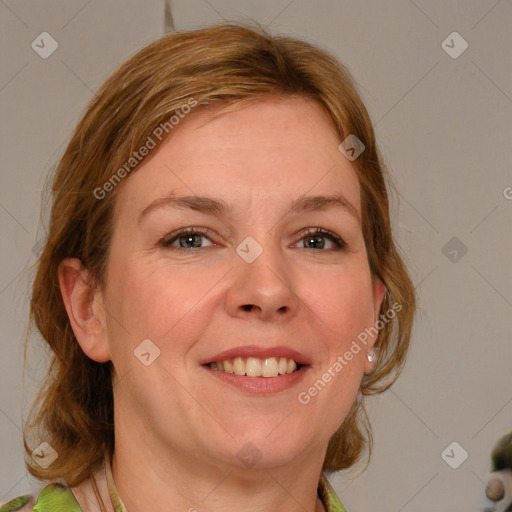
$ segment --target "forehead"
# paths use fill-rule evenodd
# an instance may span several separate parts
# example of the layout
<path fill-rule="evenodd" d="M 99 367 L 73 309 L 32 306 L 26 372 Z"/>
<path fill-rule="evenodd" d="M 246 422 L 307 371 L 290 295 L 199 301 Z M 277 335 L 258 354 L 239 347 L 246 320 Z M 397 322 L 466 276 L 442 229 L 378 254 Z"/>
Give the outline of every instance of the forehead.
<path fill-rule="evenodd" d="M 262 206 L 277 206 L 280 201 L 288 203 L 300 196 L 342 193 L 360 213 L 360 191 L 358 178 L 351 164 L 338 149 L 340 138 L 329 117 L 316 102 L 301 98 L 286 98 L 259 101 L 248 106 L 216 115 L 219 107 L 199 107 L 182 120 L 170 137 L 157 149 L 150 159 L 128 178 L 118 199 L 117 209 L 143 210 L 150 202 L 170 193 L 217 197 L 242 210 L 256 205 L 255 200 Z"/>

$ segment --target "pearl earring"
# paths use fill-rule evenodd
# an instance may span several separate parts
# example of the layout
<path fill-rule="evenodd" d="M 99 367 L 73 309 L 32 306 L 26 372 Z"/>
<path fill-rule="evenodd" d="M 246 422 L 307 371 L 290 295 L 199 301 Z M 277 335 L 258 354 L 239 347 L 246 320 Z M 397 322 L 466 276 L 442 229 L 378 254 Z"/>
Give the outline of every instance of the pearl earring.
<path fill-rule="evenodd" d="M 367 354 L 368 361 L 370 362 L 374 362 L 376 358 L 373 348 L 370 353 Z"/>

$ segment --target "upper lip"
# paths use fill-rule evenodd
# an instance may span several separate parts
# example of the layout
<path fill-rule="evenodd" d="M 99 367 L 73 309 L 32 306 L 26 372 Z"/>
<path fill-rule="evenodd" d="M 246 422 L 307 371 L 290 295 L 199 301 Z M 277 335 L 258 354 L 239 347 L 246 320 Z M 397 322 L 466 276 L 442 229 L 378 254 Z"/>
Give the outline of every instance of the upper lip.
<path fill-rule="evenodd" d="M 260 347 L 253 345 L 246 345 L 232 348 L 219 353 L 213 356 L 202 360 L 200 364 L 204 365 L 209 363 L 232 359 L 239 357 L 253 357 L 263 359 L 273 357 L 284 357 L 292 359 L 297 363 L 301 365 L 310 365 L 310 362 L 306 356 L 295 350 L 285 346 L 265 347 Z"/>

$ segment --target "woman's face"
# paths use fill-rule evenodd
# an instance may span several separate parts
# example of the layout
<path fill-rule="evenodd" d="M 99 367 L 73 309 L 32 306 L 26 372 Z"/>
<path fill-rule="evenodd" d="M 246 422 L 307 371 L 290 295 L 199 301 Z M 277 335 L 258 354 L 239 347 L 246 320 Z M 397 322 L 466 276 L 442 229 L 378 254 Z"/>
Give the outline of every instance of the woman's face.
<path fill-rule="evenodd" d="M 206 109 L 190 114 L 144 166 L 127 178 L 116 202 L 113 236 L 102 300 L 108 317 L 105 339 L 115 368 L 114 389 L 116 427 L 154 452 L 215 464 L 273 466 L 300 461 L 317 453 L 323 458 L 327 442 L 344 419 L 355 398 L 364 371 L 372 369 L 367 357 L 368 347 L 359 342 L 359 352 L 352 345 L 358 335 L 377 320 L 384 289 L 378 280 L 373 287 L 361 226 L 360 188 L 355 171 L 337 147 L 341 141 L 318 105 L 304 99 L 284 99 L 279 102 L 262 101 L 211 120 Z"/>

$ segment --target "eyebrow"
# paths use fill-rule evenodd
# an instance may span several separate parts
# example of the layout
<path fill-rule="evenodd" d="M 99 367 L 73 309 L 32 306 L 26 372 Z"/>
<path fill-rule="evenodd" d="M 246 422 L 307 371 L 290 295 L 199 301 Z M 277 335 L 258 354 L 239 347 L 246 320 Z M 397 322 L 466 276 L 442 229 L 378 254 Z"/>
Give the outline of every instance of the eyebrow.
<path fill-rule="evenodd" d="M 143 209 L 139 215 L 138 223 L 152 211 L 165 207 L 179 209 L 188 209 L 212 215 L 224 215 L 233 211 L 232 206 L 222 200 L 206 196 L 181 196 L 172 195 L 157 199 Z M 340 194 L 336 195 L 329 195 L 301 196 L 290 203 L 290 212 L 296 213 L 314 211 L 323 211 L 334 208 L 340 208 L 351 214 L 360 224 L 359 212 L 347 198 Z"/>

